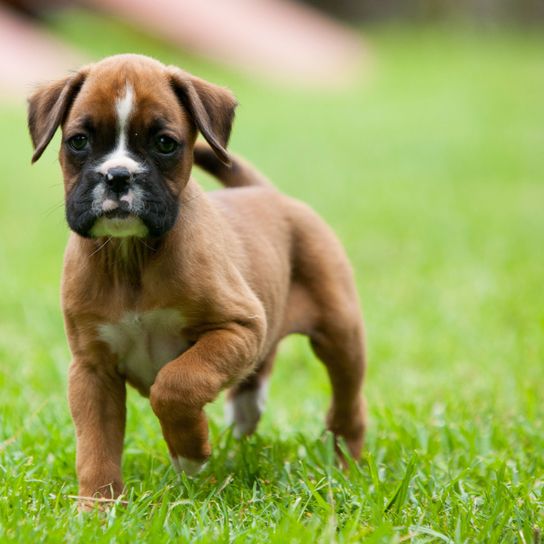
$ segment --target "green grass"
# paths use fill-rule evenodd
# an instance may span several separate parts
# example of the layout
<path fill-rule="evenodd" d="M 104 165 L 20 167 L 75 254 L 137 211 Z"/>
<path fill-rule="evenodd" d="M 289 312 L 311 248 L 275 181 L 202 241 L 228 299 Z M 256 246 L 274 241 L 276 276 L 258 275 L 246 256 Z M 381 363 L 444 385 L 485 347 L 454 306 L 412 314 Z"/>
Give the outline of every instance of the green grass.
<path fill-rule="evenodd" d="M 373 52 L 372 68 L 357 88 L 336 94 L 280 89 L 181 55 L 123 25 L 75 13 L 53 22 L 55 31 L 95 56 L 130 50 L 150 53 L 234 88 L 241 102 L 232 141 L 233 149 L 251 159 L 283 190 L 310 203 L 334 226 L 347 248 L 355 268 L 367 325 L 369 364 L 366 392 L 369 401 L 370 421 L 365 457 L 346 474 L 335 468 L 330 439 L 322 432 L 329 391 L 325 373 L 302 339 L 291 339 L 282 344 L 271 386 L 271 399 L 257 436 L 237 443 L 223 425 L 221 401 L 209 407 L 214 453 L 206 471 L 193 481 L 178 477 L 170 467 L 165 443 L 146 400 L 131 393 L 124 465 L 129 505 L 102 514 L 78 515 L 75 508 L 74 437 L 64 393 L 69 360 L 58 302 L 59 275 L 66 232 L 56 148 L 32 169 L 23 107 L 0 109 L 0 147 L 3 151 L 0 206 L 0 542 L 326 542 L 536 542 L 544 525 L 544 432 L 543 423 L 544 301 L 543 276 L 544 128 L 544 37 L 511 31 L 481 33 L 446 29 L 375 28 L 366 35 Z"/>

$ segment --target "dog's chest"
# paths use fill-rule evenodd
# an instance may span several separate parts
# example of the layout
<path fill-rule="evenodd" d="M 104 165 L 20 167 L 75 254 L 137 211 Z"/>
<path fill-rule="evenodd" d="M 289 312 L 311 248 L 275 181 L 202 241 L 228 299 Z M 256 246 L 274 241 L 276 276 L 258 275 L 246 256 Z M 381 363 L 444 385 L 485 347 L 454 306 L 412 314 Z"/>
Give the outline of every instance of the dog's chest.
<path fill-rule="evenodd" d="M 118 369 L 127 379 L 142 391 L 147 392 L 153 383 L 158 372 L 164 365 L 185 351 L 189 346 L 188 342 L 182 336 L 184 321 L 180 313 L 172 309 L 161 309 L 143 313 L 127 313 L 117 323 L 105 323 L 98 327 L 99 336 L 118 357 L 119 361 Z"/>

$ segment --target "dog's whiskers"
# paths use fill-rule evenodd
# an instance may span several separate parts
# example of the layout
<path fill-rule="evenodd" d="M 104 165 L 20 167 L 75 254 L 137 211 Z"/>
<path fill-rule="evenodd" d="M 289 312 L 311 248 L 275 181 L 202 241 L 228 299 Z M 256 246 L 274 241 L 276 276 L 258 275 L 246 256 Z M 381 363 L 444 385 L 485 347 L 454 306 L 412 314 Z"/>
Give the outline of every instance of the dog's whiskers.
<path fill-rule="evenodd" d="M 112 238 L 110 237 L 108 237 L 105 241 L 105 242 L 100 245 L 97 249 L 92 252 L 89 256 L 90 257 L 94 256 L 96 254 L 102 250 L 107 244 L 111 242 Z"/>
<path fill-rule="evenodd" d="M 58 210 L 64 206 L 64 201 L 60 201 L 62 202 L 53 205 L 48 209 L 44 212 L 43 217 L 46 218 L 48 217 Z"/>
<path fill-rule="evenodd" d="M 199 198 L 204 194 L 205 194 L 204 192 L 200 192 L 195 195 L 189 198 L 185 199 L 181 199 L 180 201 L 182 204 L 186 204 L 190 203 L 195 200 Z"/>
<path fill-rule="evenodd" d="M 153 247 L 146 244 L 144 240 L 141 239 L 138 241 L 150 251 L 154 253 L 157 249 Z"/>

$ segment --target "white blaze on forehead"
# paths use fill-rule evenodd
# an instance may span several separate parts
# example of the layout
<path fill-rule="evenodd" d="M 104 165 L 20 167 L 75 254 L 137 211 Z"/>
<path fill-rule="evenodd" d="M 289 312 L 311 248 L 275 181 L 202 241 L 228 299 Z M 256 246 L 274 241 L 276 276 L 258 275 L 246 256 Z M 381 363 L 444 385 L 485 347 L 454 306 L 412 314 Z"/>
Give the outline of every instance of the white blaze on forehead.
<path fill-rule="evenodd" d="M 126 135 L 126 127 L 128 123 L 129 118 L 133 108 L 134 98 L 134 94 L 133 87 L 127 83 L 125 88 L 125 92 L 123 96 L 116 101 L 116 109 L 118 120 L 118 124 L 120 132 L 120 139 L 125 139 Z"/>
<path fill-rule="evenodd" d="M 132 158 L 128 152 L 127 141 L 127 135 L 129 123 L 134 107 L 134 91 L 132 86 L 128 82 L 125 87 L 124 92 L 116 101 L 117 131 L 116 147 L 111 153 L 107 155 L 102 163 L 98 166 L 97 171 L 103 175 L 107 174 L 108 170 L 115 167 L 125 167 L 131 174 L 135 174 L 144 170 L 143 165 Z"/>

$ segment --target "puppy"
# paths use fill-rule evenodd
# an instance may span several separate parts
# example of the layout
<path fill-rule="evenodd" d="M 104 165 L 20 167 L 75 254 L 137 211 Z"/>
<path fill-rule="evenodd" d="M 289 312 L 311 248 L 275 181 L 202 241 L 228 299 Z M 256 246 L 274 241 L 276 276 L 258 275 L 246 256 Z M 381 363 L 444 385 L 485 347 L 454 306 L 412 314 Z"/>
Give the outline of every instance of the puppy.
<path fill-rule="evenodd" d="M 332 401 L 327 418 L 327 428 L 344 441 L 354 458 L 360 455 L 365 427 L 365 410 L 361 390 L 365 366 L 362 320 L 351 268 L 341 246 L 328 226 L 307 206 L 278 192 L 264 177 L 243 161 L 229 156 L 226 150 L 236 105 L 232 92 L 142 55 L 119 55 L 91 64 L 62 79 L 40 87 L 30 96 L 28 122 L 34 148 L 33 162 L 39 159 L 59 126 L 62 130 L 60 161 L 64 177 L 66 216 L 71 233 L 66 249 L 62 285 L 62 303 L 67 337 L 73 358 L 69 373 L 69 403 L 77 434 L 77 470 L 81 496 L 115 498 L 123 492 L 121 466 L 125 421 L 126 382 L 148 397 L 161 426 L 175 468 L 195 474 L 211 454 L 204 406 L 228 387 L 228 411 L 237 436 L 254 433 L 262 411 L 278 341 L 290 333 L 307 334 L 313 350 L 326 367 L 332 385 Z M 193 162 L 215 175 L 228 189 L 205 194 L 191 177 Z M 194 144 L 198 131 L 208 143 Z"/>

